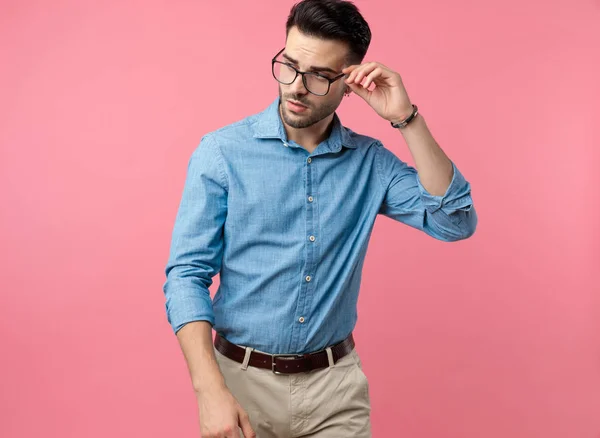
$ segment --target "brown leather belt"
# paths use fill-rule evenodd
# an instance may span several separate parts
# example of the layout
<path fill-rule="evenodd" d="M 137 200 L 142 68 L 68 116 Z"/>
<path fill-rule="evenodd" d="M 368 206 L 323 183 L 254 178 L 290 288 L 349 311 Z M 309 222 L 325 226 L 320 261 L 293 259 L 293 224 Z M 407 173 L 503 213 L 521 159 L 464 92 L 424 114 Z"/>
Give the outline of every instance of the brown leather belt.
<path fill-rule="evenodd" d="M 272 370 L 276 374 L 289 374 L 307 372 L 328 367 L 329 363 L 326 349 L 317 352 L 297 355 L 293 354 L 279 354 L 271 355 L 253 351 L 251 352 L 248 364 L 250 366 Z M 225 356 L 239 363 L 243 363 L 246 353 L 246 349 L 228 341 L 223 337 L 217 334 L 215 341 L 215 346 L 218 351 Z M 351 333 L 345 340 L 331 347 L 334 364 L 353 350 L 355 346 L 354 340 Z"/>

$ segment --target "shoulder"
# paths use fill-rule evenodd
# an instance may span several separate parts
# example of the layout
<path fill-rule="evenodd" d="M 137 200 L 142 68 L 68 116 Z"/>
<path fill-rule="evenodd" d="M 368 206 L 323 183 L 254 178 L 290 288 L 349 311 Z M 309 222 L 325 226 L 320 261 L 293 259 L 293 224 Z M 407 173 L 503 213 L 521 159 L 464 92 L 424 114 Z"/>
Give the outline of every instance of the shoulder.
<path fill-rule="evenodd" d="M 256 122 L 258 114 L 253 114 L 214 130 L 208 132 L 203 135 L 202 140 L 207 140 L 213 143 L 224 144 L 233 141 L 238 142 L 242 141 L 246 138 L 251 138 L 253 135 L 252 127 Z"/>
<path fill-rule="evenodd" d="M 381 142 L 377 138 L 362 134 L 357 132 L 346 126 L 342 125 L 342 133 L 341 135 L 343 144 L 352 146 L 361 151 L 365 155 L 369 153 L 376 153 L 377 149 L 383 146 Z"/>

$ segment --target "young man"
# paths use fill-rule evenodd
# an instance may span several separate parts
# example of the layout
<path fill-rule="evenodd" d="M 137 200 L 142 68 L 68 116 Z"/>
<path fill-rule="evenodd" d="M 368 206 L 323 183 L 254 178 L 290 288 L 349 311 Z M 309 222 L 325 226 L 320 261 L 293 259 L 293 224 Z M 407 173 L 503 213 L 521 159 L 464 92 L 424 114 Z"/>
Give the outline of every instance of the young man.
<path fill-rule="evenodd" d="M 362 63 L 372 35 L 367 24 L 353 3 L 336 0 L 305 0 L 293 7 L 287 22 L 286 46 L 272 60 L 274 78 L 279 82 L 279 97 L 264 111 L 205 135 L 190 159 L 184 191 L 175 223 L 165 286 L 167 317 L 180 342 L 197 396 L 202 437 L 239 437 L 241 428 L 245 437 L 275 438 L 298 437 L 370 437 L 368 385 L 351 335 L 357 319 L 356 307 L 364 258 L 374 221 L 380 213 L 446 242 L 469 238 L 475 231 L 477 219 L 470 193 L 470 185 L 436 143 L 422 118 L 410 101 L 399 74 L 377 62 Z M 416 169 L 402 162 L 376 139 L 357 134 L 342 125 L 335 111 L 348 93 L 359 95 L 384 119 L 396 125 L 414 157 Z M 220 286 L 212 302 L 208 288 L 219 271 Z M 217 332 L 214 346 L 211 327 Z"/>

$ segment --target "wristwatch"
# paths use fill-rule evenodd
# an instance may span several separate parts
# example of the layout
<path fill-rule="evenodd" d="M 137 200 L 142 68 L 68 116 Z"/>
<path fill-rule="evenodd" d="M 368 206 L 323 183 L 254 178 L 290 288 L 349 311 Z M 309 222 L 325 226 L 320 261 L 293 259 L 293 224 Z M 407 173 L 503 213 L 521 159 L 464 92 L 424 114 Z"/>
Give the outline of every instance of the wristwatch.
<path fill-rule="evenodd" d="M 392 127 L 397 128 L 404 128 L 409 122 L 415 118 L 418 113 L 418 109 L 417 105 L 413 104 L 412 103 L 413 110 L 411 114 L 404 120 L 400 122 L 396 123 L 390 122 Z"/>

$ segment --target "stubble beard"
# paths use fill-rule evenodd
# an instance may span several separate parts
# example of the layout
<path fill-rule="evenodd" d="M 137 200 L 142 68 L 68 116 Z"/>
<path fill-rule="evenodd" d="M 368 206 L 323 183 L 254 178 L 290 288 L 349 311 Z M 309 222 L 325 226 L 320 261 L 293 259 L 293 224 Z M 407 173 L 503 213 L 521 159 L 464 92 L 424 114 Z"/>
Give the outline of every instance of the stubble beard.
<path fill-rule="evenodd" d="M 325 103 L 317 107 L 307 102 L 303 96 L 295 95 L 288 95 L 284 97 L 282 94 L 281 87 L 279 87 L 279 93 L 281 109 L 281 114 L 284 121 L 290 127 L 297 129 L 307 128 L 324 119 L 335 112 L 339 103 L 331 102 Z M 310 114 L 295 114 L 290 112 L 286 105 L 286 99 L 291 99 L 307 106 Z"/>

